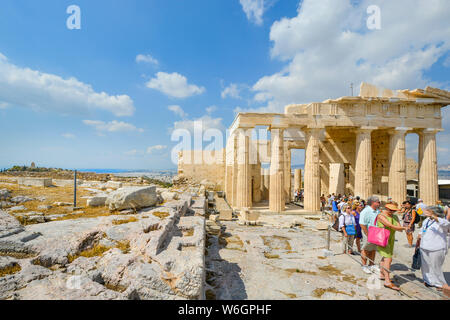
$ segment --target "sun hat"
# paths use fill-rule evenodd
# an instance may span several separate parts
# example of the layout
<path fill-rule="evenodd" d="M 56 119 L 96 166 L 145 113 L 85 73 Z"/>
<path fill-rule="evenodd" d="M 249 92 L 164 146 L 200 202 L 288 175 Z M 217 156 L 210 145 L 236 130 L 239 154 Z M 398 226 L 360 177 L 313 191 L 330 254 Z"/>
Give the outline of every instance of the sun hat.
<path fill-rule="evenodd" d="M 400 209 L 398 208 L 398 204 L 396 203 L 389 203 L 385 205 L 385 209 L 386 208 L 392 211 L 399 211 Z"/>

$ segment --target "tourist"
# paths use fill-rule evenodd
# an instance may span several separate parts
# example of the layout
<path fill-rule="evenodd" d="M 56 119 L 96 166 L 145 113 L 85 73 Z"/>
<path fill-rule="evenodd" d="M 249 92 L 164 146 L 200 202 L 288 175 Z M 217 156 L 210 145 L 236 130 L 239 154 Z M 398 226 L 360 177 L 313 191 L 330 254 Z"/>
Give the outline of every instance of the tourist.
<path fill-rule="evenodd" d="M 387 200 L 387 204 L 393 203 L 392 197 L 388 197 Z"/>
<path fill-rule="evenodd" d="M 424 215 L 426 218 L 423 223 L 417 242 L 417 247 L 420 247 L 421 259 L 422 264 L 421 268 L 425 286 L 437 287 L 440 290 L 444 289 L 449 290 L 450 288 L 447 284 L 442 269 L 448 249 L 447 237 L 450 232 L 450 223 L 446 218 L 444 211 L 439 206 L 429 206 L 424 211 Z"/>
<path fill-rule="evenodd" d="M 410 201 L 406 201 L 404 202 L 403 203 L 402 208 L 399 212 L 403 213 L 402 219 L 403 223 L 403 226 L 407 228 L 406 231 L 407 240 L 409 244 L 410 247 L 413 247 L 413 234 L 415 230 L 415 226 L 414 222 L 417 214 L 412 205 Z"/>
<path fill-rule="evenodd" d="M 420 218 L 419 227 L 422 227 L 423 221 L 425 220 L 425 216 L 423 214 L 424 211 L 427 207 L 428 206 L 424 204 L 422 199 L 418 199 L 418 201 L 416 205 L 416 211 L 418 215 L 419 213 Z"/>
<path fill-rule="evenodd" d="M 323 210 L 325 209 L 326 201 L 325 196 L 323 193 L 320 198 L 321 204 L 321 209 Z"/>
<path fill-rule="evenodd" d="M 399 210 L 398 205 L 394 202 L 385 205 L 382 213 L 378 215 L 377 223 L 377 227 L 388 229 L 390 231 L 390 235 L 388 240 L 388 244 L 384 247 L 378 246 L 377 249 L 378 252 L 382 257 L 380 264 L 381 268 L 381 275 L 380 280 L 384 280 L 384 286 L 393 290 L 400 291 L 400 288 L 394 285 L 390 278 L 390 269 L 392 261 L 393 251 L 394 253 L 395 233 L 397 231 L 401 232 L 408 228 L 401 225 L 397 215 L 395 213 Z"/>
<path fill-rule="evenodd" d="M 373 272 L 379 272 L 379 268 L 373 264 L 374 262 L 376 254 L 377 246 L 367 241 L 368 233 L 368 228 L 371 226 L 375 226 L 375 220 L 379 213 L 380 199 L 376 196 L 371 196 L 367 201 L 367 206 L 362 210 L 360 214 L 360 218 L 359 222 L 364 236 L 364 244 L 362 248 L 361 256 L 362 262 L 362 268 L 364 272 L 369 274 Z M 369 260 L 369 264 L 370 265 L 366 266 L 368 258 Z"/>
<path fill-rule="evenodd" d="M 355 218 L 356 226 L 356 234 L 355 239 L 357 248 L 359 253 L 361 253 L 361 240 L 363 236 L 362 233 L 361 227 L 359 223 L 360 218 L 360 214 L 361 212 L 364 208 L 362 204 L 358 202 L 354 202 L 352 209 L 352 212 Z"/>
<path fill-rule="evenodd" d="M 342 245 L 343 247 L 343 251 L 348 253 L 349 254 L 353 254 L 353 245 L 355 237 L 355 231 L 352 235 L 347 232 L 347 227 L 352 227 L 354 232 L 355 230 L 356 232 L 356 223 L 355 218 L 352 213 L 351 207 L 347 204 L 343 204 L 343 209 L 344 213 L 339 217 L 339 230 L 343 231 L 344 236 Z"/>

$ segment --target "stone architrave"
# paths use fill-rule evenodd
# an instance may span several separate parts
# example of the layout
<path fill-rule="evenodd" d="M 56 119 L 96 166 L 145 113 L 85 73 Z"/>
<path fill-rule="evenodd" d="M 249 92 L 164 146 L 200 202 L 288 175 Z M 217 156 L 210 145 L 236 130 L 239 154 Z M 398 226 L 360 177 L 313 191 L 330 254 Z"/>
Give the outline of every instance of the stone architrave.
<path fill-rule="evenodd" d="M 322 129 L 316 128 L 308 129 L 305 130 L 306 136 L 305 164 L 304 185 L 304 209 L 310 211 L 320 211 L 320 194 L 321 190 L 320 171 L 320 159 L 319 140 L 320 134 Z"/>
<path fill-rule="evenodd" d="M 420 197 L 426 205 L 435 205 L 439 199 L 438 178 L 437 160 L 436 137 L 438 130 L 432 129 L 425 129 L 419 135 L 421 143 L 419 143 L 419 153 L 422 157 L 420 162 L 419 173 L 419 193 Z"/>
<path fill-rule="evenodd" d="M 405 138 L 407 131 L 412 130 L 409 128 L 397 128 L 394 130 L 390 130 L 389 133 L 390 137 L 389 146 L 389 171 L 388 194 L 393 200 L 399 204 L 406 200 L 407 191 L 406 170 L 406 151 Z"/>
<path fill-rule="evenodd" d="M 237 185 L 237 202 L 236 207 L 239 209 L 252 207 L 252 195 L 251 174 L 251 170 L 249 158 L 250 154 L 250 137 L 251 129 L 238 129 L 238 147 L 237 158 L 238 162 Z"/>
<path fill-rule="evenodd" d="M 373 180 L 372 169 L 372 147 L 371 132 L 377 128 L 371 127 L 362 127 L 356 130 L 356 152 L 355 179 L 355 195 L 359 196 L 363 199 L 367 199 L 373 194 L 372 187 Z"/>
<path fill-rule="evenodd" d="M 284 134 L 284 128 L 275 128 L 271 127 L 271 156 L 270 177 L 269 200 L 269 210 L 272 212 L 281 213 L 285 208 L 284 171 L 284 144 L 283 140 Z"/>

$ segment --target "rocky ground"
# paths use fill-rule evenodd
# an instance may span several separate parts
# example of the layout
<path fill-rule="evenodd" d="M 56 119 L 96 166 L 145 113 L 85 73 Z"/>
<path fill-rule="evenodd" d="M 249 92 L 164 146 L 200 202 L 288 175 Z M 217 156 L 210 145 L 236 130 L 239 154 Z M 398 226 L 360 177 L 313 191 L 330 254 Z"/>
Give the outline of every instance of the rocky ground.
<path fill-rule="evenodd" d="M 326 250 L 327 223 L 320 220 L 320 217 L 262 215 L 260 219 L 260 226 L 247 226 L 235 221 L 216 223 L 208 232 L 206 264 L 207 272 L 206 296 L 211 299 L 254 299 L 258 300 L 285 299 L 379 300 L 428 299 L 441 299 L 436 291 L 426 289 L 422 284 L 420 271 L 412 272 L 404 267 L 410 266 L 414 248 L 406 248 L 405 235 L 398 236 L 395 261 L 392 268 L 396 273 L 413 282 L 407 282 L 397 276 L 394 278 L 397 284 L 401 284 L 402 292 L 397 292 L 383 287 L 383 282 L 377 282 L 376 275 L 370 276 L 364 273 L 358 263 L 360 257 L 342 254 L 340 233 L 331 232 L 331 252 Z M 446 276 L 450 278 L 450 264 L 448 260 L 443 270 L 447 270 Z"/>
<path fill-rule="evenodd" d="M 83 181 L 78 185 L 77 208 L 73 208 L 73 187 L 69 180 L 52 180 L 59 186 L 43 187 L 20 185 L 14 177 L 0 176 L 0 299 L 106 299 L 110 300 L 137 299 L 254 299 L 259 300 L 282 299 L 441 299 L 437 292 L 422 286 L 420 271 L 413 272 L 408 269 L 414 249 L 407 247 L 405 234 L 398 234 L 393 267 L 396 283 L 401 285 L 402 293 L 387 289 L 372 276 L 365 274 L 358 263 L 359 257 L 342 254 L 340 233 L 332 232 L 330 251 L 326 250 L 328 222 L 320 216 L 261 214 L 257 225 L 243 224 L 242 217 L 227 221 L 218 221 L 219 215 L 209 214 L 226 208 L 226 202 L 216 196 L 216 203 L 223 204 L 214 209 L 205 197 L 207 189 L 216 188 L 210 182 L 195 184 L 178 181 L 172 188 L 163 188 L 148 184 L 144 181 Z M 444 267 L 446 277 L 450 277 L 450 262 L 448 258 Z"/>
<path fill-rule="evenodd" d="M 71 187 L 33 187 L 21 186 L 3 177 L 0 181 L 0 195 L 3 207 L 0 211 L 0 299 L 203 299 L 205 229 L 204 224 L 205 198 L 200 196 L 197 190 L 160 189 L 154 186 L 125 186 L 118 184 L 98 182 L 89 182 L 79 186 L 79 208 L 70 207 Z M 92 199 L 97 199 L 94 208 L 88 205 Z"/>

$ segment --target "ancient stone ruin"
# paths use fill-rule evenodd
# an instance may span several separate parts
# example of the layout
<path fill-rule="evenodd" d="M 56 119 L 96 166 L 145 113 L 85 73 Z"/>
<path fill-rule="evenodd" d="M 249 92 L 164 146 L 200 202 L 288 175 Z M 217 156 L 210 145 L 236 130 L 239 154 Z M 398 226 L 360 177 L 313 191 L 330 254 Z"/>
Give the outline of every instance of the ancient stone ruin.
<path fill-rule="evenodd" d="M 362 83 L 359 97 L 348 96 L 317 103 L 286 106 L 284 113 L 239 113 L 231 126 L 225 149 L 216 151 L 182 151 L 179 156 L 179 175 L 187 179 L 207 179 L 214 183 L 217 189 L 224 190 L 227 200 L 234 209 L 250 208 L 262 200 L 268 200 L 270 212 L 283 212 L 292 195 L 291 176 L 291 149 L 305 149 L 304 190 L 304 209 L 313 212 L 320 210 L 320 194 L 338 193 L 358 195 L 365 199 L 373 194 L 380 196 L 383 201 L 389 196 L 400 203 L 407 197 L 407 168 L 405 138 L 407 134 L 417 134 L 419 138 L 419 196 L 428 204 L 435 204 L 438 199 L 438 182 L 436 144 L 436 134 L 443 130 L 441 109 L 450 104 L 450 92 L 433 88 L 393 91 Z M 252 132 L 259 127 L 263 127 L 270 132 L 270 140 L 252 140 Z M 295 189 L 301 186 L 301 172 L 295 172 Z M 270 170 L 262 169 L 261 163 L 270 163 Z"/>

